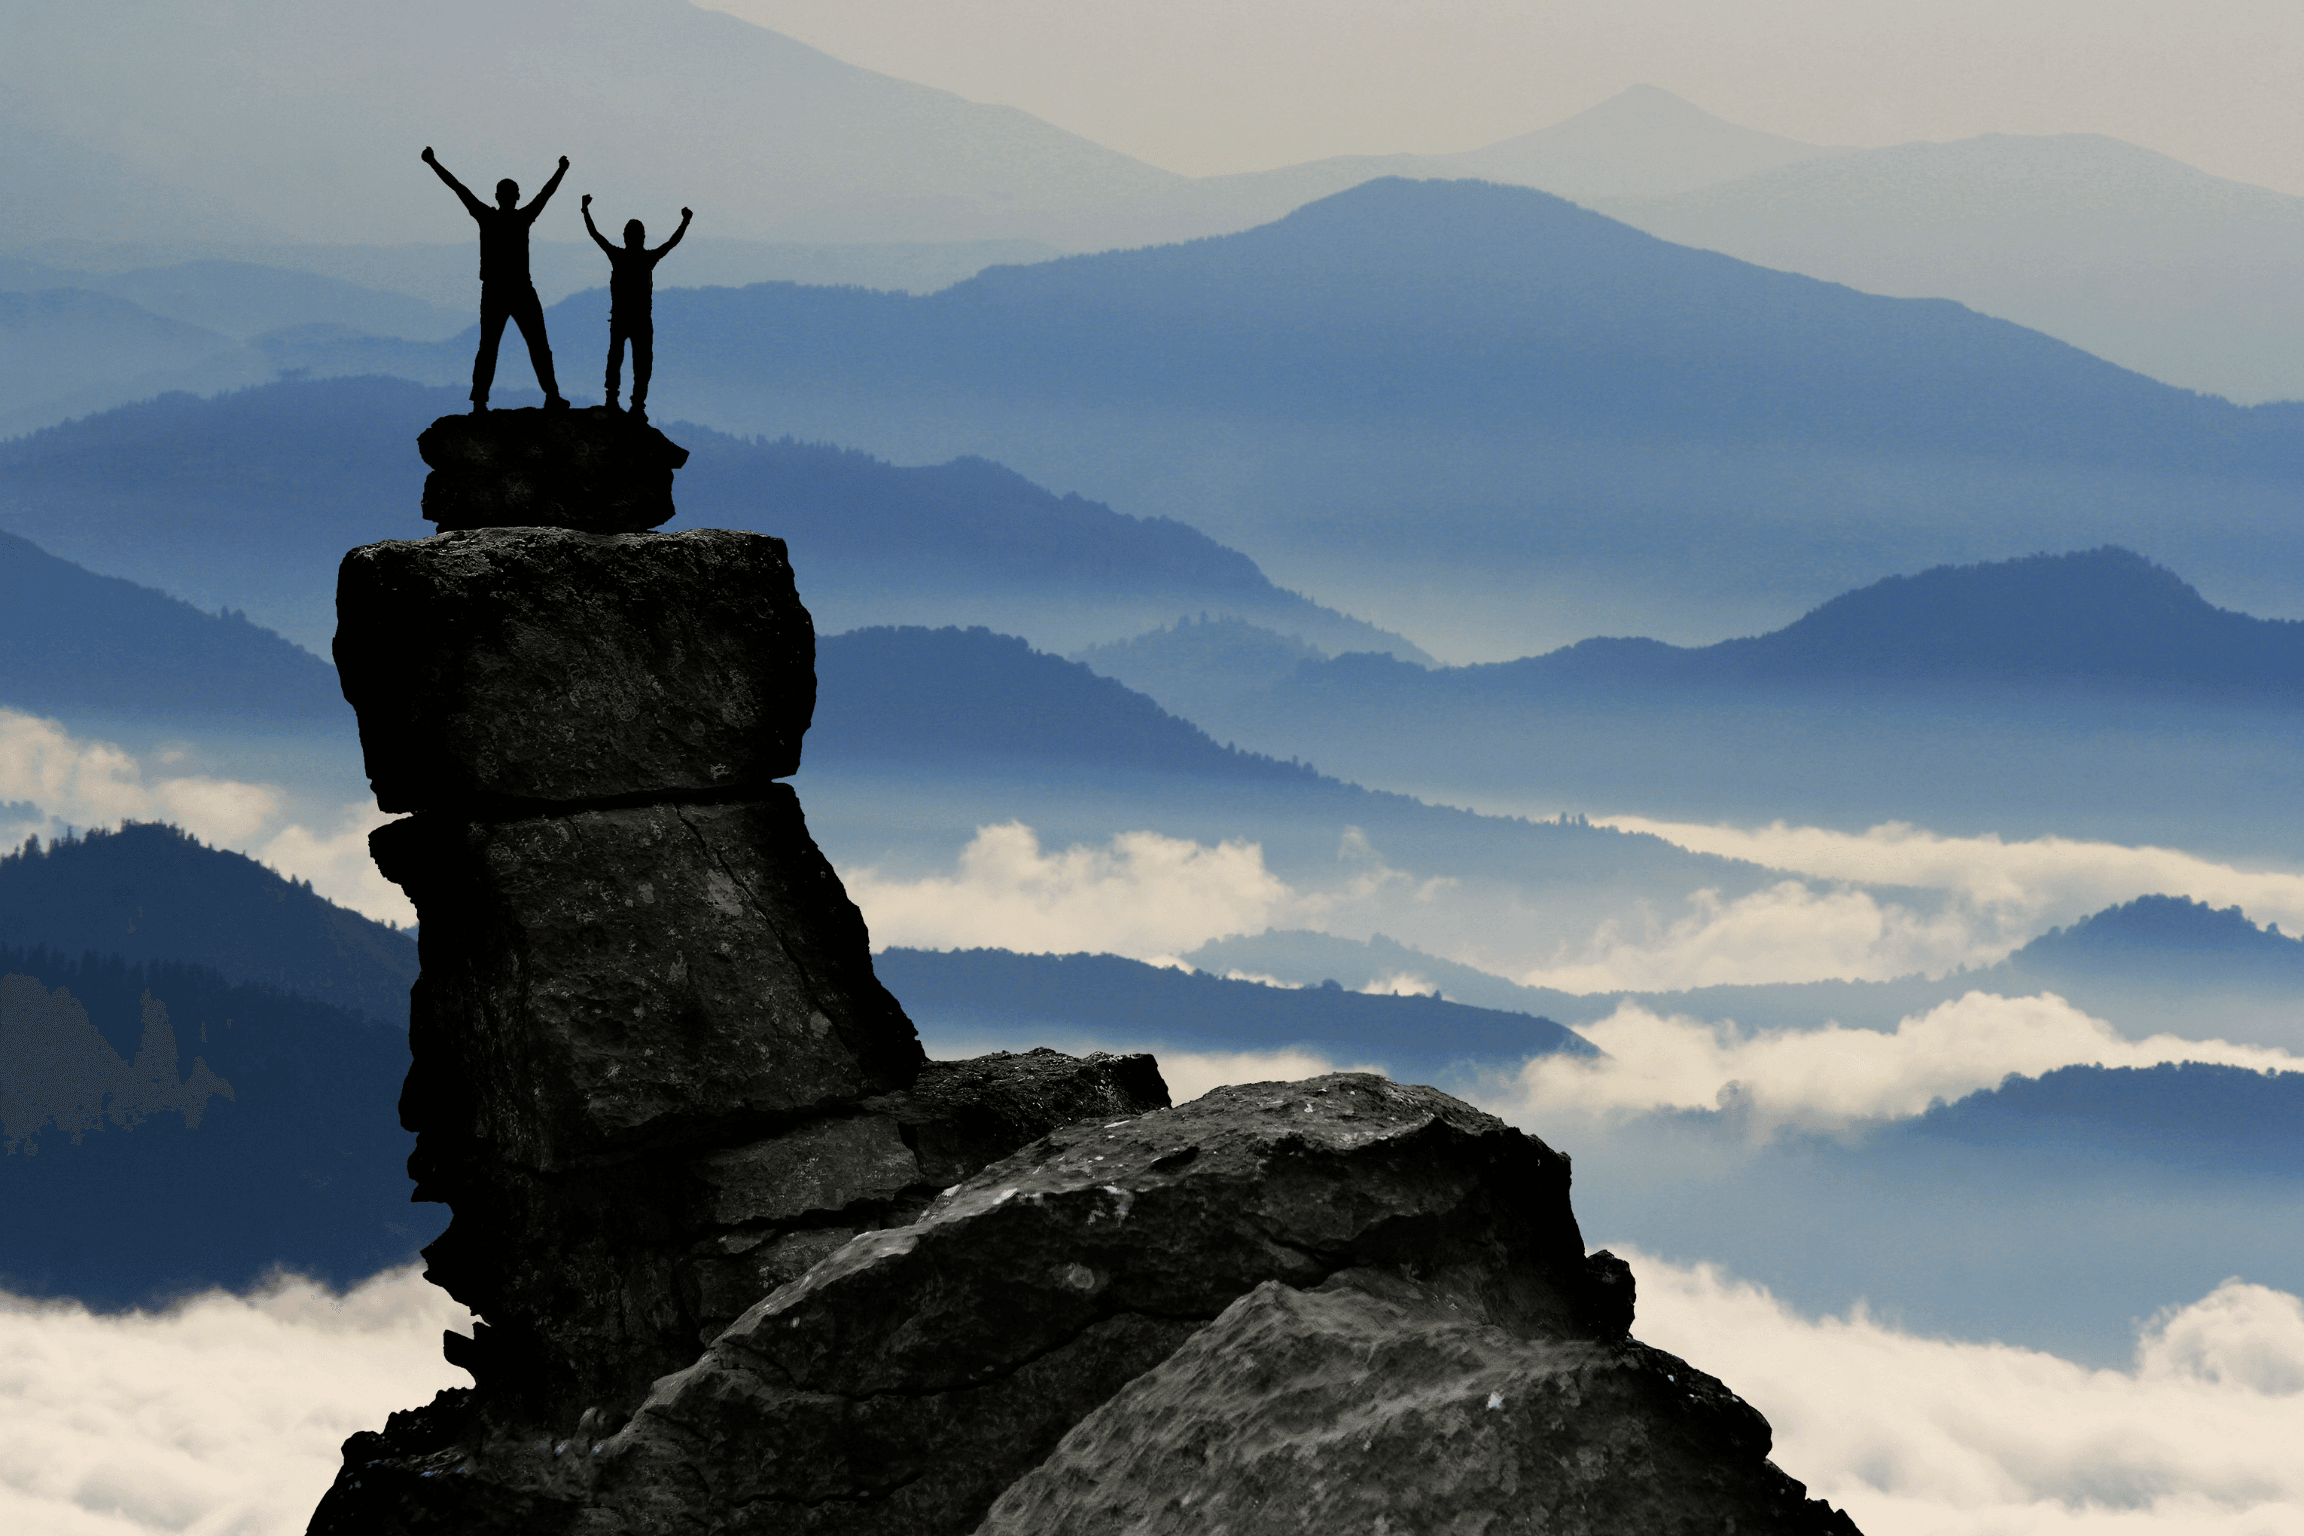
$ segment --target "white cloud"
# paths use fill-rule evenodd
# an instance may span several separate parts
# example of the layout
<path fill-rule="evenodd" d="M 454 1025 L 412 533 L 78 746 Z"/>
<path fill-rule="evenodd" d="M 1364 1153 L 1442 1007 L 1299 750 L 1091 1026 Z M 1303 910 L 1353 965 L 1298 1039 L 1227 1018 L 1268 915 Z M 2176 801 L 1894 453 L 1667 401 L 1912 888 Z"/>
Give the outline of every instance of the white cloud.
<path fill-rule="evenodd" d="M 2258 923 L 2277 921 L 2293 932 L 2304 927 L 2304 873 L 2277 869 L 2248 869 L 2172 849 L 2047 837 L 2009 842 L 1994 834 L 1967 837 L 1945 836 L 1903 823 L 1886 823 L 1859 834 L 1777 823 L 1759 829 L 1617 817 L 1601 820 L 1622 830 L 1653 833 L 1679 845 L 1827 880 L 1924 887 L 1952 892 L 1977 909 L 2042 929 L 2148 893 L 2186 896 L 2219 907 L 2239 905 Z"/>
<path fill-rule="evenodd" d="M 288 876 L 310 880 L 316 892 L 337 903 L 382 921 L 405 925 L 416 922 L 415 909 L 400 888 L 385 879 L 369 855 L 368 834 L 393 818 L 379 811 L 371 799 L 345 805 L 339 813 L 334 831 L 320 834 L 301 824 L 286 825 L 247 851 L 262 862 Z"/>
<path fill-rule="evenodd" d="M 30 802 L 36 813 L 0 822 L 0 843 L 14 847 L 33 834 L 55 837 L 67 826 L 83 829 L 134 820 L 171 822 L 210 844 L 249 854 L 290 878 L 309 879 L 319 894 L 383 922 L 410 923 L 416 914 L 404 895 L 376 872 L 366 852 L 366 833 L 388 819 L 367 800 L 344 806 L 333 827 L 317 830 L 287 818 L 287 796 L 275 786 L 202 776 L 148 777 L 135 757 L 115 745 L 74 737 L 55 721 L 0 707 L 0 802 Z M 179 753 L 157 753 L 162 764 Z"/>
<path fill-rule="evenodd" d="M 1239 1083 L 1296 1081 L 1340 1071 L 1384 1073 L 1381 1068 L 1368 1065 L 1339 1066 L 1313 1053 L 1297 1050 L 1268 1052 L 1208 1053 L 1159 1051 L 1157 1062 L 1174 1104 L 1183 1104 L 1219 1087 Z"/>
<path fill-rule="evenodd" d="M 1777 1462 L 1879 1536 L 2283 1536 L 2304 1526 L 2304 1300 L 2236 1279 L 2144 1326 L 2131 1370 L 2092 1370 L 2032 1349 L 1908 1335 L 1856 1309 L 1813 1320 L 1709 1265 L 1677 1266 L 1615 1244 L 1633 1263 L 1639 1284 L 1637 1335 L 1725 1381 L 1770 1418 Z M 341 1439 L 466 1378 L 440 1360 L 439 1331 L 469 1326 L 469 1316 L 410 1268 L 388 1272 L 340 1297 L 300 1280 L 245 1298 L 211 1292 L 159 1315 L 93 1316 L 76 1306 L 0 1299 L 0 1528 L 30 1536 L 293 1536 L 335 1473 Z M 1223 1081 L 1286 1079 L 1327 1069 L 1318 1059 L 1279 1053 L 1209 1060 L 1207 1082 L 1173 1072 L 1179 1100 Z"/>
<path fill-rule="evenodd" d="M 1818 890 L 1788 879 L 1728 902 L 1709 889 L 1691 893 L 1688 913 L 1671 921 L 1606 919 L 1580 947 L 1563 946 L 1552 962 L 1522 971 L 1513 978 L 1522 984 L 1579 992 L 1682 989 L 1714 985 L 1810 981 L 1830 978 L 1883 979 L 1996 961 L 2028 936 L 1958 909 L 1923 914 L 1854 889 Z"/>
<path fill-rule="evenodd" d="M 1301 990 L 1305 984 L 1286 980 L 1264 973 L 1251 972 L 1235 968 L 1223 972 L 1222 979 L 1247 982 L 1284 990 Z"/>
<path fill-rule="evenodd" d="M 929 948 L 999 947 L 1028 952 L 1098 951 L 1140 957 L 1175 954 L 1222 935 L 1260 929 L 1290 902 L 1293 892 L 1265 866 L 1259 845 L 1229 841 L 1210 847 L 1145 831 L 1123 832 L 1102 848 L 1075 845 L 1059 852 L 1043 852 L 1033 828 L 1013 822 L 981 828 L 960 855 L 957 873 L 908 881 L 885 879 L 871 866 L 843 874 L 850 895 L 864 913 L 874 944 Z"/>
<path fill-rule="evenodd" d="M 1395 971 L 1374 978 L 1360 990 L 1365 994 L 1396 996 L 1425 996 L 1436 991 L 1427 978 L 1409 971 Z"/>
<path fill-rule="evenodd" d="M 1346 828 L 1340 838 L 1335 875 L 1324 888 L 1294 887 L 1266 866 L 1261 844 L 1233 839 L 1210 845 L 1148 831 L 1124 831 L 1100 846 L 1076 843 L 1060 851 L 1044 850 L 1034 828 L 1011 822 L 979 827 L 951 873 L 908 880 L 887 877 L 874 865 L 840 871 L 848 890 L 866 917 L 874 945 L 934 948 L 999 947 L 1025 952 L 1104 952 L 1161 963 L 1211 940 L 1277 925 L 1325 930 L 1346 914 L 1368 915 L 1390 900 L 1426 905 L 1453 891 L 1453 879 L 1418 880 L 1385 864 L 1358 828 Z"/>
<path fill-rule="evenodd" d="M 163 1531 L 192 1536 L 290 1536 L 303 1530 L 313 1507 L 336 1473 L 343 1438 L 470 1379 L 440 1358 L 442 1330 L 469 1331 L 470 1315 L 411 1267 L 386 1272 L 340 1296 L 305 1280 L 289 1278 L 247 1297 L 210 1292 L 158 1314 L 94 1315 L 73 1303 L 38 1303 L 0 1295 L 0 1529 L 26 1536 L 138 1536 Z"/>
<path fill-rule="evenodd" d="M 1775 1430 L 1774 1461 L 1851 1515 L 1868 1536 L 2288 1536 L 2304 1526 L 2304 1301 L 2232 1279 L 2199 1302 L 2162 1314 L 2141 1331 L 2133 1370 L 2091 1370 L 2048 1354 L 1999 1344 L 1915 1337 L 1878 1323 L 1859 1306 L 1844 1316 L 1805 1320 L 1758 1287 L 1732 1281 L 1710 1265 L 1683 1267 L 1632 1253 L 1639 1297 L 1635 1334 L 1721 1379 L 1761 1410 Z"/>
<path fill-rule="evenodd" d="M 1630 1003 L 1580 1032 L 1608 1055 L 1600 1058 L 1533 1057 L 1507 1086 L 1487 1096 L 1489 1107 L 1514 1117 L 1736 1107 L 1748 1113 L 1753 1134 L 1765 1137 L 1781 1127 L 1838 1128 L 1859 1120 L 1915 1115 L 1938 1097 L 1950 1100 L 1996 1085 L 2009 1073 L 2034 1075 L 2068 1065 L 2144 1066 L 2173 1061 L 2212 1062 L 2259 1069 L 2304 1070 L 2304 1059 L 2278 1049 L 2160 1035 L 2133 1042 L 2052 994 L 2015 998 L 1974 992 L 1902 1021 L 1893 1033 L 1843 1027 L 1744 1034 L 1730 1021 L 1709 1023 L 1683 1016 L 1663 1017 Z"/>

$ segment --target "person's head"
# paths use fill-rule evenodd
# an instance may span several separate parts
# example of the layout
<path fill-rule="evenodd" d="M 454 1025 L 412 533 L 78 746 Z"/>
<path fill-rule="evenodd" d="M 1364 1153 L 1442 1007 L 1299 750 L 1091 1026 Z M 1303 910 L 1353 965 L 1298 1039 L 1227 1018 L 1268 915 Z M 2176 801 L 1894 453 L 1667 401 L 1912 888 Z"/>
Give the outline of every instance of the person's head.
<path fill-rule="evenodd" d="M 495 190 L 497 202 L 500 207 L 509 209 L 517 205 L 520 194 L 518 184 L 511 177 L 498 181 Z"/>
<path fill-rule="evenodd" d="M 644 246 L 645 232 L 643 222 L 636 218 L 627 221 L 623 228 L 624 241 L 627 247 L 636 249 Z"/>

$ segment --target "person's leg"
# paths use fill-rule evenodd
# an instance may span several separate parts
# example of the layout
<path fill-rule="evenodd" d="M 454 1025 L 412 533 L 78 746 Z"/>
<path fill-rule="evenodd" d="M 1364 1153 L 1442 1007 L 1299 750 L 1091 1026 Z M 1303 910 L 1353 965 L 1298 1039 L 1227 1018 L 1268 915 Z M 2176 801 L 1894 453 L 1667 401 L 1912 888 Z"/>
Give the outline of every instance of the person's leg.
<path fill-rule="evenodd" d="M 484 289 L 482 299 L 481 330 L 479 346 L 475 360 L 470 398 L 476 410 L 485 410 L 491 389 L 500 342 L 509 312 L 497 297 Z"/>
<path fill-rule="evenodd" d="M 621 367 L 626 340 L 623 327 L 612 315 L 610 346 L 606 367 L 605 384 L 605 401 L 610 408 L 616 407 L 620 386 Z"/>
<path fill-rule="evenodd" d="M 540 302 L 531 286 L 514 300 L 511 312 L 526 342 L 536 378 L 546 397 L 547 406 L 566 405 L 558 390 Z"/>
<path fill-rule="evenodd" d="M 651 318 L 629 326 L 633 359 L 632 410 L 637 414 L 643 414 L 652 371 L 652 351 L 653 331 Z"/>

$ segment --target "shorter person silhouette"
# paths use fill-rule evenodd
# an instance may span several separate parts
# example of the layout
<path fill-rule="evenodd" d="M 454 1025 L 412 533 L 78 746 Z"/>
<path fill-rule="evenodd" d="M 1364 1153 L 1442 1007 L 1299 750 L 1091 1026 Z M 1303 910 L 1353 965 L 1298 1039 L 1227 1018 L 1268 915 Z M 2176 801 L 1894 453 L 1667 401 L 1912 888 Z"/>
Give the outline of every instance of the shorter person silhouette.
<path fill-rule="evenodd" d="M 438 161 L 429 145 L 420 157 L 458 197 L 480 228 L 481 332 L 470 396 L 475 413 L 486 411 L 503 330 L 507 321 L 516 322 L 528 347 L 531 363 L 549 408 L 566 409 L 568 404 L 558 391 L 540 300 L 533 286 L 529 263 L 529 230 L 569 169 L 569 159 L 561 155 L 556 171 L 528 207 L 519 207 L 519 187 L 508 177 L 496 185 L 497 207 L 484 205 Z"/>
<path fill-rule="evenodd" d="M 693 214 L 683 206 L 679 228 L 660 248 L 646 249 L 644 224 L 636 218 L 623 225 L 624 247 L 614 246 L 601 235 L 590 214 L 591 195 L 587 194 L 580 200 L 586 229 L 611 261 L 611 335 L 605 378 L 606 405 L 616 408 L 623 354 L 628 339 L 632 350 L 631 414 L 645 420 L 645 402 L 652 371 L 652 275 L 655 264 L 682 240 Z"/>

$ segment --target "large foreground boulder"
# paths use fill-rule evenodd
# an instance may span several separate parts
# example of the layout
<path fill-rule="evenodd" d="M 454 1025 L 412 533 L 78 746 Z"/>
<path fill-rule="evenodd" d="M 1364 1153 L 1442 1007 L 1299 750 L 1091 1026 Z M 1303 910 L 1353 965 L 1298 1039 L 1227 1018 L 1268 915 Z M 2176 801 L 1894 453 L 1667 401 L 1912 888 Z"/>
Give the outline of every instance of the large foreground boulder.
<path fill-rule="evenodd" d="M 587 1415 L 569 1435 L 498 1448 L 487 1474 L 526 1531 L 605 1536 L 775 1532 L 830 1536 L 1067 1536 L 1070 1532 L 1428 1530 L 1847 1534 L 1854 1529 L 1769 1463 L 1766 1422 L 1718 1382 L 1630 1339 L 1632 1281 L 1620 1260 L 1585 1252 L 1568 1201 L 1568 1162 L 1538 1141 L 1435 1090 L 1342 1073 L 1310 1082 L 1225 1088 L 1184 1107 L 1067 1126 L 941 1193 L 911 1224 L 862 1233 L 737 1318 L 692 1365 L 659 1381 L 633 1416 Z M 457 1484 L 471 1475 L 456 1446 L 423 1461 L 369 1465 L 369 1475 Z"/>
<path fill-rule="evenodd" d="M 1311 1290 L 1266 1281 L 1073 1428 L 1046 1459 L 1002 1493 L 977 1536 L 1166 1536 L 1222 1530 L 1229 1536 L 1292 1536 L 1311 1531 L 1478 1531 L 1484 1536 L 1671 1536 L 1739 1532 L 1856 1536 L 1855 1526 L 1766 1461 L 1772 1435 L 1763 1417 L 1713 1378 L 1633 1339 L 1560 1337 L 1530 1330 L 1449 1289 L 1376 1268 L 1343 1270 Z"/>

